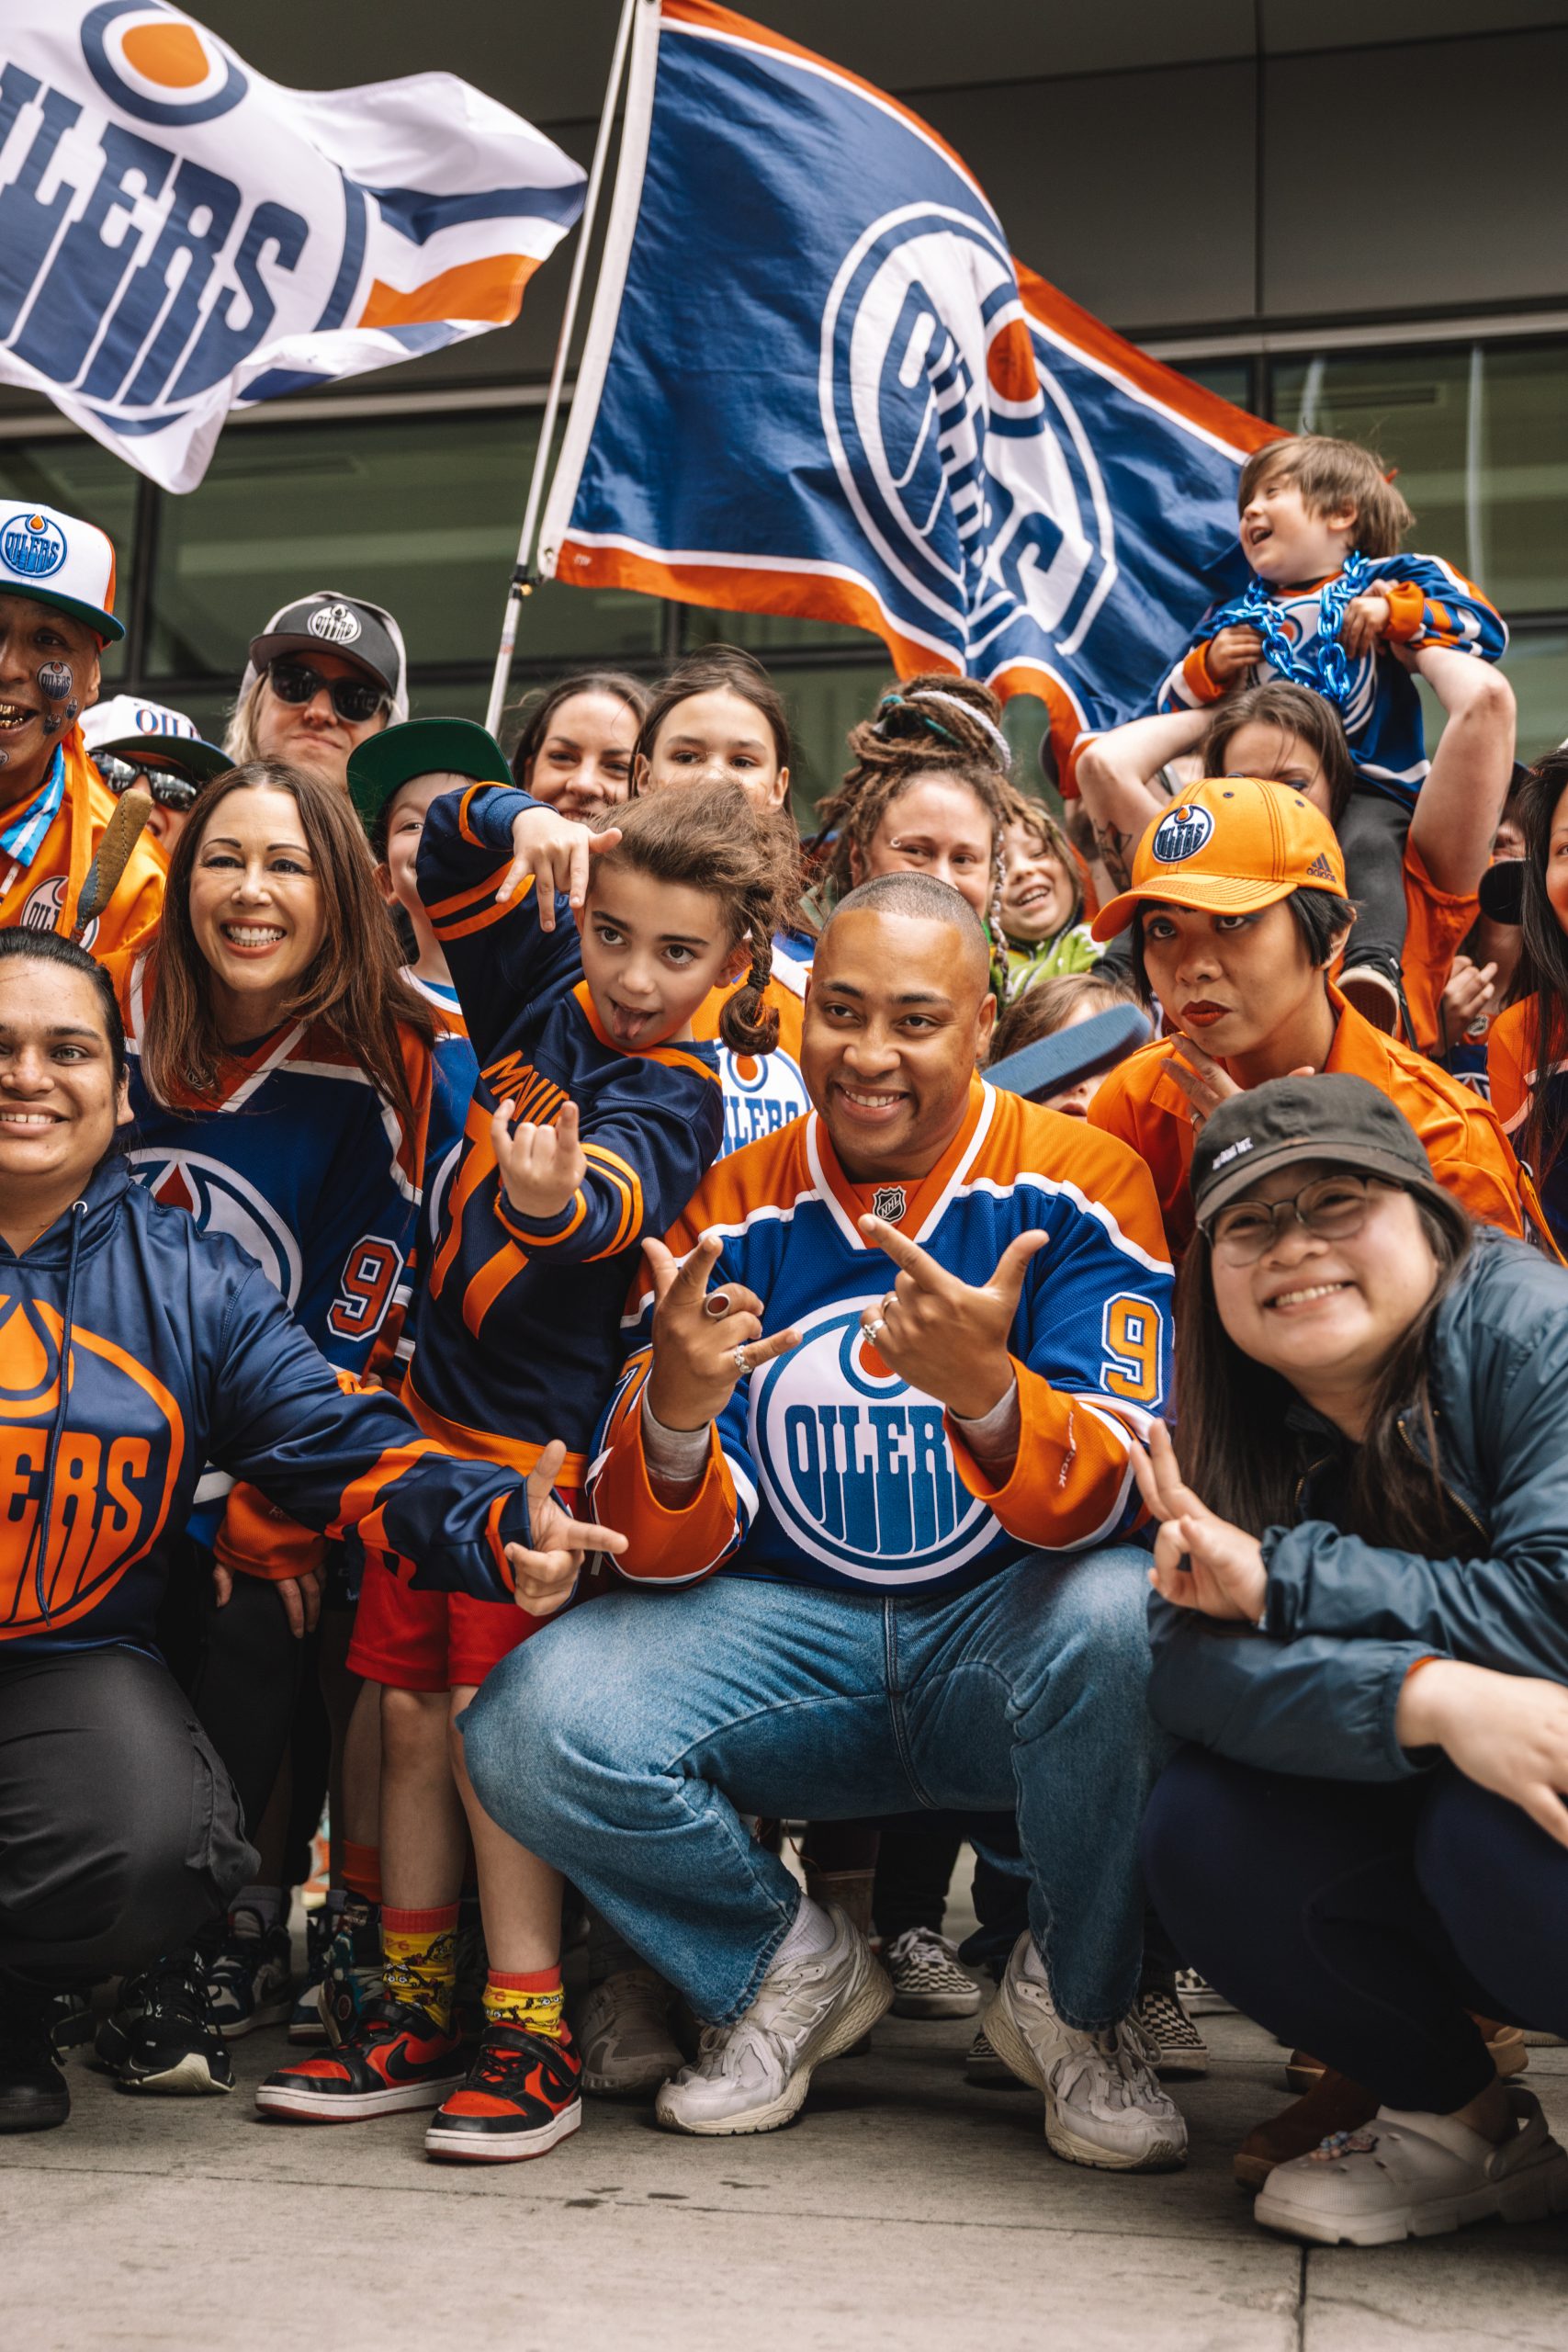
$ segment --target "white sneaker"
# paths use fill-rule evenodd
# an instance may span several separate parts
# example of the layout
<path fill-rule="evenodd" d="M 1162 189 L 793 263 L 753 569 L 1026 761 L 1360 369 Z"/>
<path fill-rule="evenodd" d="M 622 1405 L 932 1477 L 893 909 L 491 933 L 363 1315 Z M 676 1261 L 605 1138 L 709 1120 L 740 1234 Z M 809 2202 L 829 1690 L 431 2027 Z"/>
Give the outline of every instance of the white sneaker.
<path fill-rule="evenodd" d="M 964 2017 L 977 2013 L 983 1996 L 980 1987 L 959 1963 L 953 1942 L 927 1926 L 918 1926 L 908 1928 L 883 1947 L 882 1959 L 894 1988 L 893 2013 L 900 2017 L 929 2018 Z"/>
<path fill-rule="evenodd" d="M 1538 2098 L 1520 2085 L 1509 2084 L 1506 2096 L 1520 2129 L 1498 2148 L 1450 2118 L 1383 2109 L 1360 2131 L 1332 2135 L 1308 2154 L 1275 2166 L 1255 2202 L 1255 2218 L 1266 2227 L 1308 2241 L 1365 2246 L 1450 2233 L 1472 2222 L 1498 2215 L 1506 2222 L 1530 2222 L 1568 2211 L 1568 2154 L 1550 2135 Z"/>
<path fill-rule="evenodd" d="M 1131 2018 L 1100 2034 L 1070 2029 L 1057 2014 L 1043 1978 L 1026 1967 L 1033 1951 L 1027 1932 L 1014 1948 L 1005 1975 L 984 2020 L 984 2031 L 997 2053 L 1021 2080 L 1043 2092 L 1046 2142 L 1056 2155 L 1079 2165 L 1125 2171 L 1158 2171 L 1178 2168 L 1186 2161 L 1187 2137 L 1183 2118 L 1153 2073 L 1153 2048 Z"/>
<path fill-rule="evenodd" d="M 773 2131 L 789 2121 L 803 2105 L 816 2064 L 850 2051 L 886 2010 L 894 1997 L 892 1984 L 858 1929 L 837 1905 L 827 1907 L 836 1933 L 829 1949 L 796 1961 L 773 1962 L 744 2017 L 733 2024 L 705 2026 L 695 2064 L 684 2067 L 659 2091 L 655 2110 L 660 2125 L 696 2135 L 723 2136 Z"/>
<path fill-rule="evenodd" d="M 582 2061 L 581 2086 L 584 2090 L 604 2096 L 636 2096 L 654 2090 L 682 2066 L 684 2055 L 672 2036 L 670 2020 L 674 1994 L 652 1969 L 640 1967 L 615 1972 L 589 1992 L 577 2033 Z"/>

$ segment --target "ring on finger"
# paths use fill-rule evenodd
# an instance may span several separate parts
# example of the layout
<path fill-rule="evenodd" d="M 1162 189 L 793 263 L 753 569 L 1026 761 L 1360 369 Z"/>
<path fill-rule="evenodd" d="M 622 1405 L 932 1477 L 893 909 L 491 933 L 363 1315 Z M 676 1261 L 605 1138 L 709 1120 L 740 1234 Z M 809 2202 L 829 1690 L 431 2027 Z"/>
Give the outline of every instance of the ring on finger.
<path fill-rule="evenodd" d="M 720 1290 L 708 1295 L 704 1300 L 703 1308 L 705 1315 L 713 1319 L 722 1319 L 729 1313 L 731 1302 L 727 1292 Z"/>
<path fill-rule="evenodd" d="M 743 1345 L 738 1345 L 731 1352 L 739 1374 L 743 1377 L 749 1375 L 750 1367 L 747 1348 Z"/>
<path fill-rule="evenodd" d="M 885 1328 L 883 1319 L 879 1314 L 863 1321 L 862 1325 L 863 1336 L 869 1341 L 874 1343 L 881 1335 Z"/>

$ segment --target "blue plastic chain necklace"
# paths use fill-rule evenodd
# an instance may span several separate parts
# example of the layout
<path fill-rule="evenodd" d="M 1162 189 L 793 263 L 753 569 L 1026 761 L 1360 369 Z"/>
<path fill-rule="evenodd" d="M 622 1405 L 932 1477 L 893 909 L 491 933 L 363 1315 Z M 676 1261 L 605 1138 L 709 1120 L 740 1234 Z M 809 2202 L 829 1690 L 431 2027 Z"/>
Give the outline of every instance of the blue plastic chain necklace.
<path fill-rule="evenodd" d="M 1255 628 L 1262 640 L 1265 656 L 1273 669 L 1288 682 L 1314 689 L 1341 707 L 1348 703 L 1351 684 L 1349 661 L 1338 636 L 1348 605 L 1366 590 L 1371 569 L 1366 556 L 1351 549 L 1339 574 L 1320 592 L 1318 630 L 1314 643 L 1303 652 L 1298 652 L 1287 634 L 1278 606 L 1263 581 L 1255 575 L 1235 614 L 1235 625 Z"/>

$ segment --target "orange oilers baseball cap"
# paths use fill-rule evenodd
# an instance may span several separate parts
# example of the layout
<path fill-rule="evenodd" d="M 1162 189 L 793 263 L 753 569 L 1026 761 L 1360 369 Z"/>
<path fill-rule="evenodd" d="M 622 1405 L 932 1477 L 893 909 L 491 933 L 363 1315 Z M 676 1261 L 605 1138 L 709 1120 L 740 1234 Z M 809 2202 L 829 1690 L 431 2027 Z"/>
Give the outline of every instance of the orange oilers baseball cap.
<path fill-rule="evenodd" d="M 1128 927 L 1140 903 L 1157 902 L 1221 913 L 1259 912 L 1301 888 L 1348 894 L 1342 851 L 1328 820 L 1292 786 L 1244 776 L 1201 781 L 1150 824 L 1137 845 L 1129 888 L 1102 908 L 1090 923 L 1093 937 L 1106 942 Z"/>

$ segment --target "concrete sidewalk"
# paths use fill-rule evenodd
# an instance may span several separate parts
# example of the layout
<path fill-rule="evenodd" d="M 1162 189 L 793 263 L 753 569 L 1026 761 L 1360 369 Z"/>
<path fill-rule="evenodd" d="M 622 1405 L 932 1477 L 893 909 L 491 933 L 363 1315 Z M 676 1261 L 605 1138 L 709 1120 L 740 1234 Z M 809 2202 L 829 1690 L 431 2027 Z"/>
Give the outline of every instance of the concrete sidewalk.
<path fill-rule="evenodd" d="M 1126 2179 L 1064 2165 L 1045 2149 L 1037 2102 L 1023 2091 L 972 2089 L 961 2074 L 972 2025 L 884 2021 L 871 2055 L 824 2069 L 800 2121 L 778 2135 L 705 2143 L 659 2132 L 647 2109 L 591 2102 L 581 2133 L 537 2164 L 469 2170 L 426 2162 L 419 2115 L 328 2129 L 262 2120 L 248 2095 L 287 2049 L 281 2028 L 234 2045 L 240 2086 L 231 2098 L 175 2101 L 125 2095 L 75 2057 L 68 2064 L 74 2112 L 63 2131 L 0 2140 L 0 2345 L 7 2351 L 243 2352 L 324 2342 L 337 2351 L 503 2352 L 721 2345 L 739 2352 L 914 2352 L 924 2346 L 1137 2346 L 1147 2352 L 1456 2352 L 1483 2346 L 1568 2348 L 1568 2228 L 1481 2226 L 1454 2237 L 1369 2253 L 1303 2249 L 1258 2232 L 1229 2174 L 1233 2147 L 1256 2120 L 1284 2104 L 1280 2051 L 1257 2027 L 1228 2014 L 1201 2021 L 1214 2055 L 1209 2078 L 1177 2091 L 1192 2128 L 1192 2160 L 1181 2175 Z M 1532 2050 L 1528 2077 L 1568 2136 L 1568 2049 Z"/>

